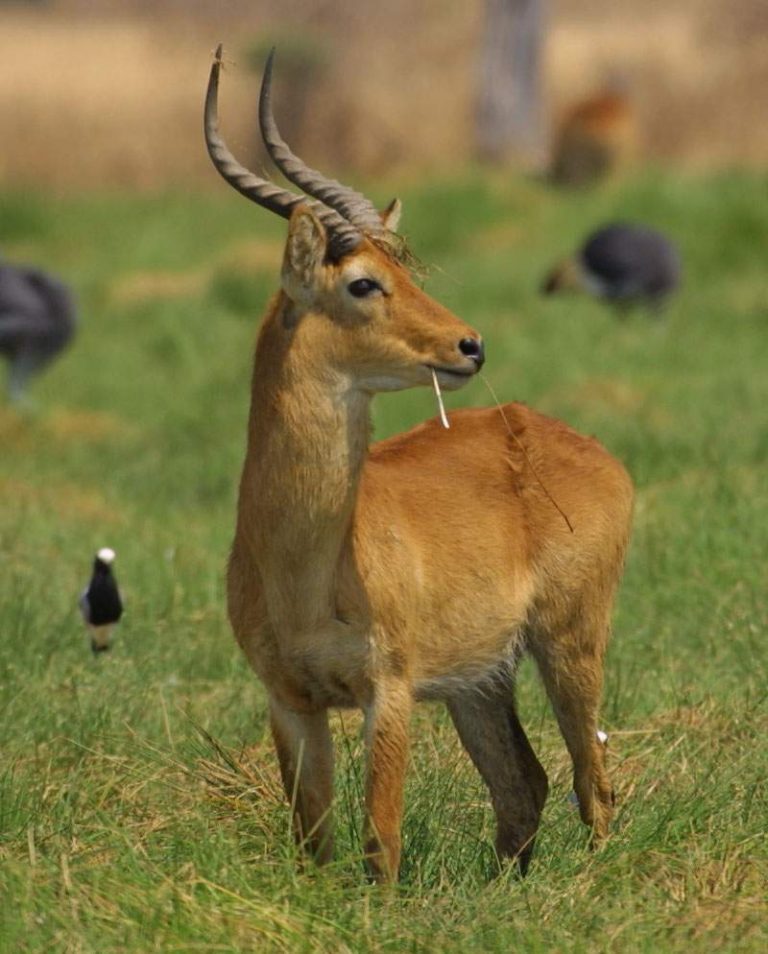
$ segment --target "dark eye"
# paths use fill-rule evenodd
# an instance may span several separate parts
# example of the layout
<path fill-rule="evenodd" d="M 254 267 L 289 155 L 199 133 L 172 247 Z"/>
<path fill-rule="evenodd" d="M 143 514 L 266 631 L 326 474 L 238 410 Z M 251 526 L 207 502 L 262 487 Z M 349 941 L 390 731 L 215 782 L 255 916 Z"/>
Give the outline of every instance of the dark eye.
<path fill-rule="evenodd" d="M 381 285 L 373 279 L 362 278 L 353 281 L 349 283 L 348 288 L 349 292 L 355 297 L 362 298 L 367 297 L 378 291 L 382 291 Z"/>

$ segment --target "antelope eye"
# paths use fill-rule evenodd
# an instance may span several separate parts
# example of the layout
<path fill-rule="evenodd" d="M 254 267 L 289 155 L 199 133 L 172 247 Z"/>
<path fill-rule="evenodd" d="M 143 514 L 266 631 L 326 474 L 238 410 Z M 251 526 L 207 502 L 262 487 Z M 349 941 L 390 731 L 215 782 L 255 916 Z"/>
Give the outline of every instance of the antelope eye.
<path fill-rule="evenodd" d="M 353 297 L 362 298 L 367 297 L 377 292 L 381 292 L 382 288 L 380 284 L 372 279 L 362 278 L 350 282 L 348 286 L 348 290 Z"/>

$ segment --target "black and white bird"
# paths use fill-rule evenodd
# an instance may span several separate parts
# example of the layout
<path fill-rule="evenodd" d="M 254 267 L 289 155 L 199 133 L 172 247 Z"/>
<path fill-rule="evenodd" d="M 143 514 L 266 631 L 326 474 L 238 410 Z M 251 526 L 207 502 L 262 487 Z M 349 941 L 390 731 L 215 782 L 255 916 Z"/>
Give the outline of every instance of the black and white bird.
<path fill-rule="evenodd" d="M 7 389 L 10 400 L 17 403 L 23 400 L 28 380 L 53 360 L 69 343 L 75 331 L 76 313 L 72 294 L 63 282 L 38 268 L 0 262 L 0 354 L 9 361 Z"/>
<path fill-rule="evenodd" d="M 115 576 L 112 567 L 116 554 L 111 548 L 103 548 L 98 551 L 94 560 L 92 575 L 88 585 L 82 594 L 79 603 L 83 618 L 91 632 L 91 649 L 95 655 L 110 649 L 110 636 L 112 628 L 120 619 L 123 611 L 123 605 Z"/>
<path fill-rule="evenodd" d="M 644 226 L 619 223 L 603 227 L 592 233 L 576 253 L 558 264 L 550 273 L 543 284 L 542 291 L 547 294 L 563 291 L 584 291 L 621 309 L 637 304 L 643 305 L 658 313 L 679 284 L 681 273 L 680 257 L 676 246 L 662 233 Z"/>

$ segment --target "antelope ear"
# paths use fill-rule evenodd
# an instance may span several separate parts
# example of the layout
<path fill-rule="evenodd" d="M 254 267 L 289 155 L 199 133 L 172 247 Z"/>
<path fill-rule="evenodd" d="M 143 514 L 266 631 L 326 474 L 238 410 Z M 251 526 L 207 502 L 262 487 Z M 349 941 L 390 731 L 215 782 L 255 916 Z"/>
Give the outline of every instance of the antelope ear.
<path fill-rule="evenodd" d="M 391 232 L 396 232 L 398 228 L 402 211 L 402 204 L 400 198 L 394 198 L 384 210 L 380 214 L 384 227 Z"/>
<path fill-rule="evenodd" d="M 282 265 L 282 283 L 285 291 L 291 299 L 298 301 L 308 297 L 315 285 L 327 253 L 327 239 L 325 228 L 309 208 L 302 205 L 293 212 L 289 225 L 289 232 Z"/>

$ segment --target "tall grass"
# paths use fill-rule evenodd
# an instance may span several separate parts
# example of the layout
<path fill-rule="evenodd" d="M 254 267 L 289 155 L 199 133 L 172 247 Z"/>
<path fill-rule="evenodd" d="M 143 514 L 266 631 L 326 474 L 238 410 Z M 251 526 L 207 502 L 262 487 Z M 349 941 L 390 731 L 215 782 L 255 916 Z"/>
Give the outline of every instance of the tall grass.
<path fill-rule="evenodd" d="M 222 583 L 244 437 L 251 343 L 277 272 L 283 226 L 235 197 L 0 197 L 0 241 L 7 256 L 44 263 L 72 281 L 79 294 L 83 322 L 75 346 L 33 389 L 39 410 L 30 416 L 0 409 L 0 951 L 59 951 L 510 951 L 756 951 L 765 947 L 766 659 L 765 527 L 768 516 L 768 319 L 765 178 L 735 174 L 700 179 L 654 174 L 598 193 L 556 194 L 525 180 L 475 177 L 432 185 L 405 195 L 405 226 L 415 251 L 434 268 L 427 288 L 487 336 L 489 381 L 503 399 L 522 399 L 597 436 L 626 463 L 639 488 L 635 531 L 609 656 L 604 711 L 619 808 L 612 839 L 594 855 L 568 802 L 569 765 L 532 667 L 522 666 L 519 695 L 523 719 L 553 783 L 529 878 L 498 871 L 486 795 L 439 706 L 418 709 L 407 795 L 402 884 L 392 892 L 367 886 L 360 867 L 361 775 L 359 720 L 348 713 L 333 723 L 339 751 L 337 862 L 323 870 L 297 865 L 266 727 L 263 692 L 238 653 L 225 622 Z M 662 322 L 638 313 L 620 321 L 589 299 L 540 299 L 536 289 L 547 267 L 595 223 L 614 218 L 642 220 L 667 230 L 683 249 L 685 285 Z M 111 655 L 92 660 L 75 606 L 95 549 L 113 545 L 128 609 Z M 382 436 L 437 413 L 427 390 L 376 399 L 375 431 Z M 450 406 L 489 403 L 480 381 L 446 399 Z"/>

